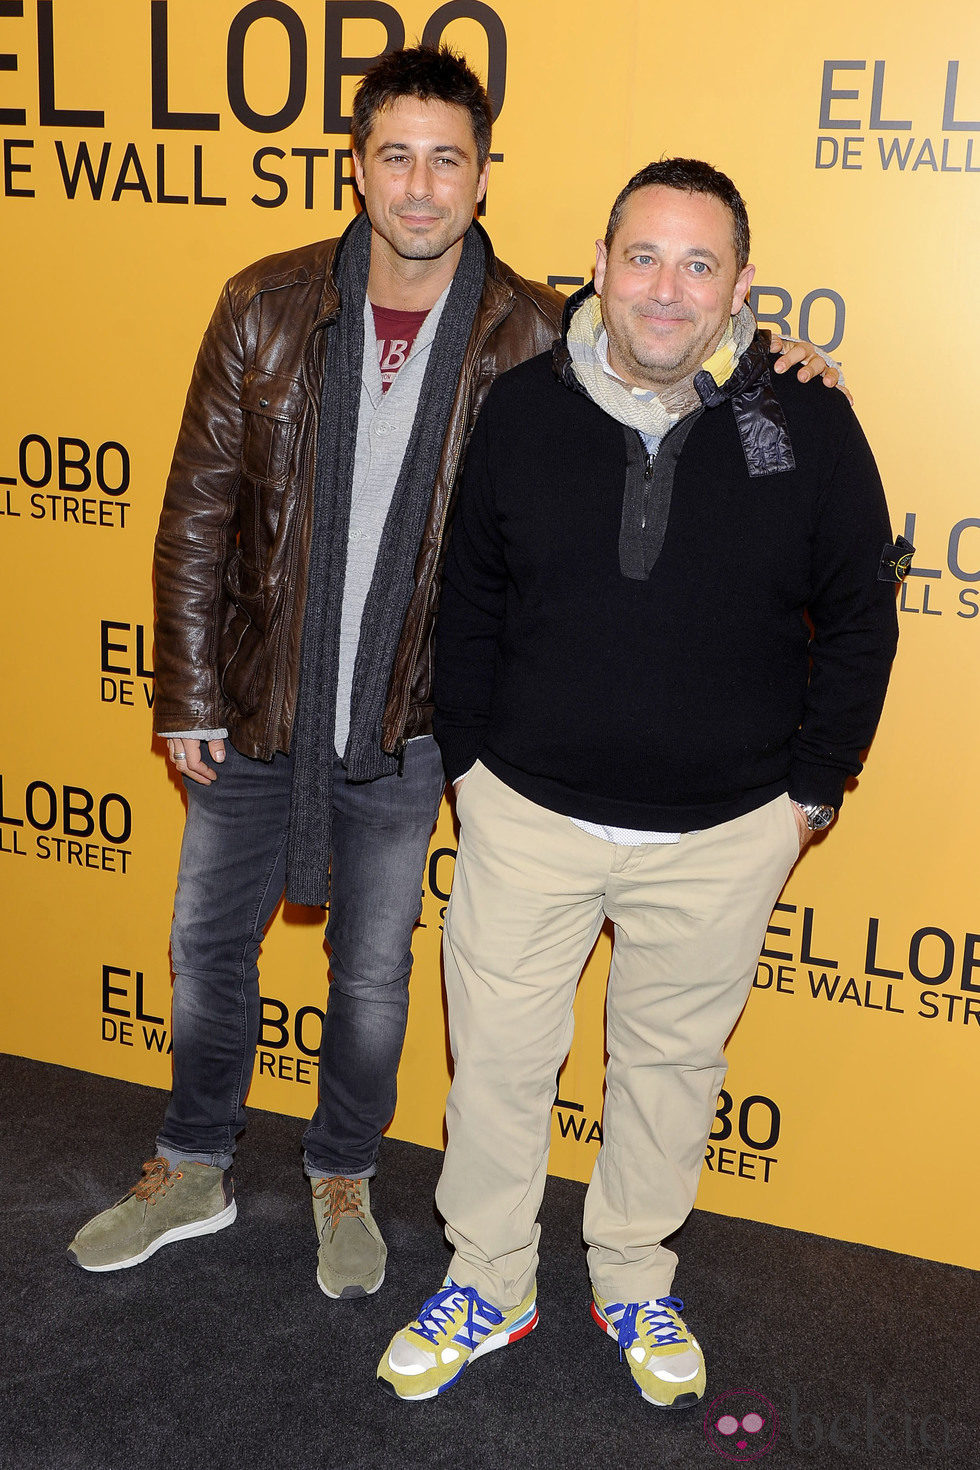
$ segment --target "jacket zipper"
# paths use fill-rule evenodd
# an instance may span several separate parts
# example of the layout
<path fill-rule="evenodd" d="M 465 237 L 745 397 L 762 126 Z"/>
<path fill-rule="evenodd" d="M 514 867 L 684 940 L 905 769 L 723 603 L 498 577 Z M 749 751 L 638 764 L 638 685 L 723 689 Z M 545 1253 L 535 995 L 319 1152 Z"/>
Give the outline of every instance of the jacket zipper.
<path fill-rule="evenodd" d="M 655 455 L 651 452 L 647 452 L 644 474 L 644 488 L 640 519 L 640 528 L 641 532 L 645 531 L 655 466 Z"/>

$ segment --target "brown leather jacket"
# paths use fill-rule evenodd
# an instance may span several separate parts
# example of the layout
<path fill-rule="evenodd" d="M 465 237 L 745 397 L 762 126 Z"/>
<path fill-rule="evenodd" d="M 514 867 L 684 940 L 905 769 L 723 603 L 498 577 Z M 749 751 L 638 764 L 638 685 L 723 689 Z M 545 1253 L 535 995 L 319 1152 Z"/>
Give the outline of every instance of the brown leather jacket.
<path fill-rule="evenodd" d="M 154 557 L 156 601 L 154 726 L 159 732 L 227 728 L 235 747 L 247 756 L 266 759 L 289 746 L 299 686 L 300 649 L 311 530 L 315 443 L 327 328 L 340 305 L 331 266 L 341 241 L 326 241 L 264 259 L 232 278 L 222 293 L 197 357 L 167 486 Z M 396 655 L 382 729 L 384 750 L 396 753 L 405 739 L 431 731 L 432 637 L 447 527 L 463 454 L 488 389 L 497 375 L 551 346 L 560 326 L 563 298 L 547 287 L 524 280 L 495 257 L 487 235 L 481 231 L 487 257 L 486 276 L 454 402 L 416 564 L 415 585 Z"/>

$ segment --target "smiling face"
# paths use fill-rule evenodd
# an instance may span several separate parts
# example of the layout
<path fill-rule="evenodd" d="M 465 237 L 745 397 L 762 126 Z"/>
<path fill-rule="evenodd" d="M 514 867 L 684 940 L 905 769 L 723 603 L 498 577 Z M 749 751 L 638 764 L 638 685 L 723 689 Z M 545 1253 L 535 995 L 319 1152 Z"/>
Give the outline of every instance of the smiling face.
<path fill-rule="evenodd" d="M 609 364 L 628 384 L 658 391 L 692 376 L 719 344 L 730 316 L 740 310 L 754 275 L 754 266 L 737 269 L 732 213 L 718 197 L 657 185 L 637 189 L 626 201 L 609 249 L 598 241 L 595 281 L 607 333 Z"/>
<path fill-rule="evenodd" d="M 470 114 L 464 107 L 433 100 L 424 101 L 405 95 L 377 113 L 362 156 L 354 156 L 355 177 L 374 231 L 374 248 L 405 261 L 436 261 L 458 246 L 485 192 L 489 165 L 480 168 Z"/>

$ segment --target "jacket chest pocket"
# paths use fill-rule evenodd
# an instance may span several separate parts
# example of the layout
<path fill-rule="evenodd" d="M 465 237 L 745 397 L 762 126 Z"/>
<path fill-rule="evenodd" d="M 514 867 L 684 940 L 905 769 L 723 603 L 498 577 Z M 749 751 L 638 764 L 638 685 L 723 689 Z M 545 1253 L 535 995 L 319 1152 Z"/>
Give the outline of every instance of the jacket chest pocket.
<path fill-rule="evenodd" d="M 289 377 L 252 368 L 243 379 L 240 401 L 243 417 L 242 468 L 245 477 L 281 489 L 288 478 L 299 427 L 307 402 L 306 390 L 301 382 Z"/>

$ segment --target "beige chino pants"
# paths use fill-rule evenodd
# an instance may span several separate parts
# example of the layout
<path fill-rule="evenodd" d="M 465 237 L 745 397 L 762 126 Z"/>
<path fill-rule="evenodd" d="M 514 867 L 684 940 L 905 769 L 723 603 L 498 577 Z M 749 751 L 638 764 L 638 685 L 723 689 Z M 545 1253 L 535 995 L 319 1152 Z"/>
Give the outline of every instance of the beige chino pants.
<path fill-rule="evenodd" d="M 601 1147 L 586 1196 L 584 1222 L 591 1279 L 601 1297 L 612 1302 L 656 1299 L 669 1293 L 677 1258 L 661 1241 L 682 1224 L 693 1205 L 706 1144 L 726 1069 L 723 1047 L 748 997 L 769 916 L 800 848 L 792 806 L 785 795 L 745 816 L 665 846 L 622 847 L 584 833 L 569 820 L 521 797 L 478 763 L 465 779 L 457 798 L 461 837 L 443 943 L 454 1078 L 447 1104 L 448 1144 L 436 1198 L 455 1252 L 449 1275 L 506 1311 L 521 1302 L 535 1282 L 539 1228 L 537 1218 L 545 1182 L 557 1072 L 572 1043 L 574 996 L 582 968 L 606 916 L 616 927 L 606 1004 L 608 1058 Z"/>

